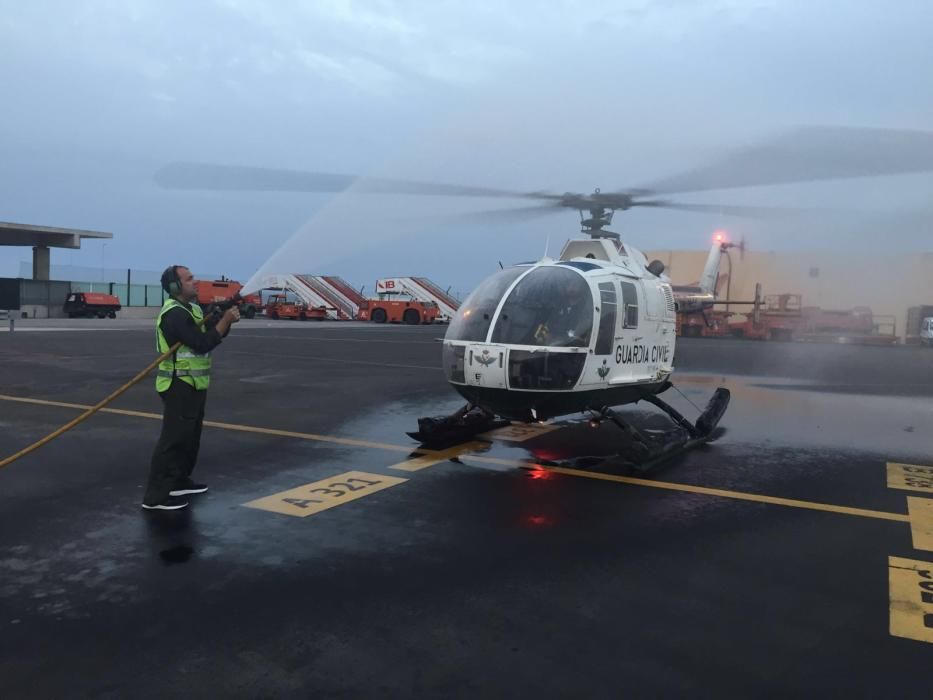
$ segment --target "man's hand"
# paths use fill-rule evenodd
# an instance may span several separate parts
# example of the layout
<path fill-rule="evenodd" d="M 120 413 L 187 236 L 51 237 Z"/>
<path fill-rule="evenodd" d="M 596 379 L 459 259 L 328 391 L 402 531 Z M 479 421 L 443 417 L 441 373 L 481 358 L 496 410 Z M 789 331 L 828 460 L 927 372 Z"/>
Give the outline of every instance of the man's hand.
<path fill-rule="evenodd" d="M 223 315 L 217 323 L 215 327 L 218 333 L 223 337 L 226 335 L 230 328 L 230 326 L 240 320 L 240 313 L 238 307 L 234 306 L 225 311 Z"/>

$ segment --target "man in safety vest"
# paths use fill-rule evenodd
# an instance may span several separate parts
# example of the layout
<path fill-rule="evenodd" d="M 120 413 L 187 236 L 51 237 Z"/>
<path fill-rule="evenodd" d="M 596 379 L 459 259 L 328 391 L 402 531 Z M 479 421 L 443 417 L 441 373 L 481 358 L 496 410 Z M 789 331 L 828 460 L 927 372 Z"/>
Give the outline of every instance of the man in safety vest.
<path fill-rule="evenodd" d="M 169 296 L 156 319 L 157 350 L 162 355 L 178 342 L 182 344 L 170 357 L 159 364 L 156 379 L 156 388 L 164 405 L 162 430 L 152 456 L 148 483 L 142 506 L 149 510 L 175 510 L 188 506 L 185 496 L 207 492 L 207 486 L 193 481 L 191 477 L 197 458 L 211 370 L 211 352 L 227 335 L 232 324 L 240 320 L 239 310 L 235 305 L 227 310 L 220 319 L 204 319 L 200 306 L 196 303 L 197 293 L 194 277 L 188 268 L 176 265 L 166 269 L 161 278 L 162 287 Z"/>

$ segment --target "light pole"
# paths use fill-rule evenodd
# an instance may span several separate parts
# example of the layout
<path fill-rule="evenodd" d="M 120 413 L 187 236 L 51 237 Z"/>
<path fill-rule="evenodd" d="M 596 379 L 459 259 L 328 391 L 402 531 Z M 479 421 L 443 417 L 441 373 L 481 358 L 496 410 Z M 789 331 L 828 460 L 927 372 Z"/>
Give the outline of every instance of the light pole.
<path fill-rule="evenodd" d="M 726 312 L 728 316 L 729 310 L 729 301 L 731 297 L 731 275 L 732 271 L 731 256 L 727 247 L 724 252 L 725 252 L 728 263 L 727 289 L 726 302 Z"/>

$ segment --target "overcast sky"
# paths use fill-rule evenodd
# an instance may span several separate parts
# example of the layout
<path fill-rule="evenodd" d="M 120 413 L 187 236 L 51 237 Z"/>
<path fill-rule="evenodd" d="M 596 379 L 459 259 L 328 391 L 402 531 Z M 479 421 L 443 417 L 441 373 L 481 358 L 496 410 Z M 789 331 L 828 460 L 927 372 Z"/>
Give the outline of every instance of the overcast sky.
<path fill-rule="evenodd" d="M 791 125 L 822 124 L 928 129 L 933 125 L 933 4 L 924 0 L 880 2 L 849 0 L 615 0 L 611 2 L 394 2 L 221 0 L 194 2 L 139 0 L 57 2 L 0 0 L 0 136 L 0 220 L 111 231 L 115 239 L 104 248 L 95 241 L 79 252 L 53 251 L 53 263 L 155 270 L 174 262 L 245 279 L 292 237 L 281 272 L 336 273 L 370 289 L 378 275 L 424 274 L 465 291 L 502 262 L 534 259 L 578 230 L 575 211 L 515 224 L 466 224 L 450 216 L 491 202 L 343 194 L 166 192 L 151 179 L 159 167 L 177 160 L 328 171 L 529 190 L 582 191 L 637 186 Z M 618 213 L 614 228 L 640 248 L 703 248 L 717 226 L 747 237 L 752 248 L 863 246 L 883 229 L 886 246 L 932 249 L 929 175 L 693 196 L 689 201 L 857 207 L 872 214 L 792 225 L 658 211 Z M 0 248 L 0 275 L 16 275 L 29 249 Z"/>

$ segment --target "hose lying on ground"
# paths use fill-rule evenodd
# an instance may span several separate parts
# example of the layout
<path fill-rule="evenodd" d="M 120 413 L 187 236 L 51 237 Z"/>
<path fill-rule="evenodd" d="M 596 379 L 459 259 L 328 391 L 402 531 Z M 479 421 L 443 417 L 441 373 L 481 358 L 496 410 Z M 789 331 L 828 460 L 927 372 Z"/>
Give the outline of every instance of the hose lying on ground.
<path fill-rule="evenodd" d="M 179 341 L 173 345 L 170 349 L 158 357 L 144 369 L 129 381 L 102 400 L 71 421 L 50 434 L 7 458 L 0 461 L 0 469 L 5 467 L 42 446 L 76 426 L 107 405 L 140 381 L 153 369 L 157 367 L 159 363 L 173 355 L 183 344 Z M 213 304 L 219 311 L 224 312 L 233 306 L 237 306 L 243 301 L 241 295 L 238 293 L 226 301 Z M 197 320 L 198 326 L 203 326 L 207 319 Z"/>
<path fill-rule="evenodd" d="M 0 461 L 0 470 L 13 462 L 30 453 L 76 426 L 110 403 L 141 380 L 162 361 L 167 359 L 177 350 L 181 347 L 182 343 L 178 342 L 157 358 L 133 378 L 95 405 L 77 417 L 43 438 L 14 454 Z"/>

